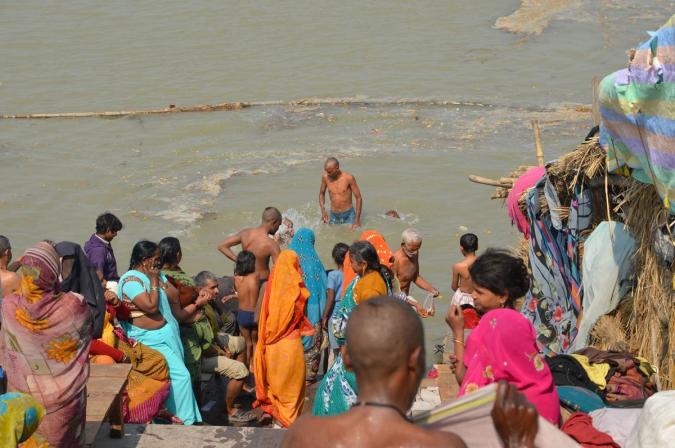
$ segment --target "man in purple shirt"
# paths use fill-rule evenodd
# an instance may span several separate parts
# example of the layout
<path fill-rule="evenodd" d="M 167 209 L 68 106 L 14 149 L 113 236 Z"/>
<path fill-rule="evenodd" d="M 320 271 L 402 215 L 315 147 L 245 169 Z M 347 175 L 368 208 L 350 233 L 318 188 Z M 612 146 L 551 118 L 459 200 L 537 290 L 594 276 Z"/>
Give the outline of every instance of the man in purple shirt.
<path fill-rule="evenodd" d="M 123 226 L 120 220 L 113 214 L 107 212 L 97 217 L 96 223 L 96 231 L 84 245 L 84 250 L 89 260 L 96 268 L 99 276 L 104 284 L 107 281 L 119 281 L 116 260 L 110 243 L 117 235 Z"/>

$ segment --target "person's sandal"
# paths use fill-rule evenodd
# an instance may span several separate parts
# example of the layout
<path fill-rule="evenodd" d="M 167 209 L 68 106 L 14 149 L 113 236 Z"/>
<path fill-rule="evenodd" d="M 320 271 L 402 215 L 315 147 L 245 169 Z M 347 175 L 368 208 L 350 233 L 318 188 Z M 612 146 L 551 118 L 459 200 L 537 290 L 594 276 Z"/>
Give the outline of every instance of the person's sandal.
<path fill-rule="evenodd" d="M 239 409 L 232 415 L 228 414 L 227 417 L 229 423 L 235 423 L 239 424 L 248 423 L 257 419 L 256 415 L 251 411 L 243 411 Z"/>

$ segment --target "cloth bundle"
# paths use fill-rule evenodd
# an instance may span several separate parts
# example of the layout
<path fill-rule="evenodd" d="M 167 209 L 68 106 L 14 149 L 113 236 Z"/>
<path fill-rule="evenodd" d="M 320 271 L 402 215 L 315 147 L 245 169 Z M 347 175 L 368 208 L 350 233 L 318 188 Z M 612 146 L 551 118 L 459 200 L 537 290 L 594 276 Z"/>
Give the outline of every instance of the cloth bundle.
<path fill-rule="evenodd" d="M 570 355 L 558 355 L 547 359 L 550 368 L 556 385 L 559 389 L 563 406 L 574 411 L 580 410 L 588 412 L 598 408 L 598 401 L 589 397 L 588 393 L 572 390 L 565 387 L 582 388 L 596 395 L 609 407 L 641 407 L 645 399 L 654 394 L 655 388 L 651 378 L 655 371 L 648 361 L 628 353 L 603 351 L 589 347 Z"/>

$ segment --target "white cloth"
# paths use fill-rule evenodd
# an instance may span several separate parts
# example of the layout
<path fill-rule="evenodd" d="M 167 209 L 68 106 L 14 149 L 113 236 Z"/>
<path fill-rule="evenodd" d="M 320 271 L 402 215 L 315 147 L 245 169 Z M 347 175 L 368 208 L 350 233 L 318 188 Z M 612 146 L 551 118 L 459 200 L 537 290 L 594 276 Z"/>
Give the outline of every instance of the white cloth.
<path fill-rule="evenodd" d="M 474 302 L 471 294 L 463 292 L 458 288 L 454 293 L 451 301 L 451 305 L 459 305 L 459 306 L 467 304 L 473 306 Z"/>
<path fill-rule="evenodd" d="M 588 337 L 594 325 L 600 317 L 614 310 L 630 287 L 628 280 L 632 272 L 632 256 L 634 252 L 635 242 L 628 230 L 622 223 L 604 221 L 599 224 L 585 242 L 582 271 L 583 299 L 582 307 L 583 312 L 577 335 L 574 342 L 574 351 L 582 349 L 588 345 Z"/>
<path fill-rule="evenodd" d="M 657 393 L 653 395 L 646 401 L 641 414 L 636 425 L 633 429 L 631 436 L 625 446 L 628 448 L 651 448 L 672 447 L 675 443 L 675 390 L 670 390 Z"/>
<path fill-rule="evenodd" d="M 601 408 L 593 411 L 589 414 L 592 418 L 592 424 L 598 430 L 611 436 L 616 443 L 622 447 L 625 447 L 642 412 L 641 408 L 630 409 L 612 408 Z"/>

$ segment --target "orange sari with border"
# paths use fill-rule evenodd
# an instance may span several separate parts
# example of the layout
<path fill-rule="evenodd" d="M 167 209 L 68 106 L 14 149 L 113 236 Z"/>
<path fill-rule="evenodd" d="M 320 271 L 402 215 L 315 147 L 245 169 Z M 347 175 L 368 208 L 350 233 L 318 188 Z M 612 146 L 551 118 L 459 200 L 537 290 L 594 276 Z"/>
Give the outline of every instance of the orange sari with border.
<path fill-rule="evenodd" d="M 278 257 L 266 287 L 262 305 L 258 329 L 258 340 L 254 355 L 254 369 L 256 388 L 256 401 L 253 407 L 262 407 L 263 411 L 271 415 L 283 426 L 288 427 L 300 416 L 305 399 L 305 369 L 304 350 L 300 336 L 312 336 L 315 330 L 305 315 L 305 306 L 310 293 L 304 284 L 297 253 L 286 249 Z"/>

